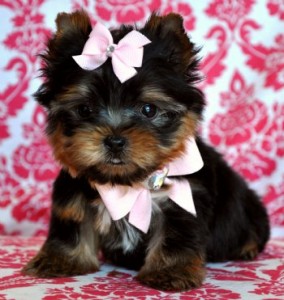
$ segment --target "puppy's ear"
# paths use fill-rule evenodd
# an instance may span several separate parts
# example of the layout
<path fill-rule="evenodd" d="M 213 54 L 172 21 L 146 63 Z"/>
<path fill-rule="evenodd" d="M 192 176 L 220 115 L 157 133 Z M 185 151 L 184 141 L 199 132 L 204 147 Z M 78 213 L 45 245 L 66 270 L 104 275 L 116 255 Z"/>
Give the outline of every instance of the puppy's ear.
<path fill-rule="evenodd" d="M 85 11 L 81 10 L 69 14 L 65 13 L 60 13 L 57 15 L 56 22 L 57 28 L 55 32 L 48 42 L 46 51 L 40 56 L 43 61 L 42 76 L 46 79 L 39 89 L 34 95 L 37 101 L 49 109 L 51 101 L 55 98 L 55 96 L 66 83 L 68 79 L 80 76 L 80 71 L 72 56 L 76 55 L 80 55 L 91 31 L 91 23 L 90 19 Z"/>
<path fill-rule="evenodd" d="M 181 15 L 174 13 L 168 13 L 170 14 L 164 16 L 160 16 L 155 13 L 153 13 L 145 25 L 145 29 L 163 38 L 167 37 L 167 36 L 170 32 L 170 34 L 174 33 L 182 36 L 186 33 L 185 32 L 183 25 L 183 19 Z"/>
<path fill-rule="evenodd" d="M 141 31 L 143 33 L 148 36 L 152 42 L 152 46 L 151 43 L 148 48 L 152 47 L 152 52 L 160 57 L 164 57 L 167 61 L 171 63 L 176 71 L 184 73 L 189 67 L 197 64 L 196 54 L 198 53 L 198 50 L 190 40 L 184 28 L 183 23 L 183 18 L 179 14 L 173 13 L 164 16 L 160 16 L 155 13 L 151 15 L 151 16 L 145 26 Z"/>
<path fill-rule="evenodd" d="M 66 57 L 78 54 L 81 54 L 82 50 L 91 30 L 91 24 L 90 19 L 86 12 L 82 10 L 67 14 L 69 13 L 58 13 L 55 23 L 56 22 L 57 29 L 55 33 L 48 43 L 48 53 L 52 58 L 61 57 Z"/>
<path fill-rule="evenodd" d="M 70 14 L 66 13 L 59 13 L 55 21 L 57 26 L 57 31 L 55 35 L 57 39 L 63 38 L 69 35 L 75 35 L 73 34 L 81 35 L 85 36 L 88 35 L 91 29 L 91 24 L 90 19 L 88 15 L 84 10 L 79 10 L 81 11 L 76 11 Z"/>

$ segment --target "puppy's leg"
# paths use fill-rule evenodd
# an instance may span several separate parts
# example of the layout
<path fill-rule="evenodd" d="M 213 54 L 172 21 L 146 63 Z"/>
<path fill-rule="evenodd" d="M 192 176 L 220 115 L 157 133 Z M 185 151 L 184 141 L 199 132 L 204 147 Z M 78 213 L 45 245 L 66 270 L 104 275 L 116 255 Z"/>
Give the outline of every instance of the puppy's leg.
<path fill-rule="evenodd" d="M 181 291 L 200 286 L 205 276 L 205 270 L 204 266 L 205 262 L 204 251 L 205 235 L 201 226 L 199 226 L 196 218 L 175 205 L 171 203 L 172 207 L 164 211 L 163 226 L 156 225 L 157 229 L 150 242 L 147 256 L 144 265 L 138 274 L 137 279 L 144 284 L 158 289 L 171 291 Z"/>
<path fill-rule="evenodd" d="M 97 253 L 96 238 L 93 228 L 93 214 L 91 206 L 88 204 L 88 200 L 80 188 L 85 188 L 83 185 L 62 172 L 58 178 L 54 186 L 52 214 L 48 237 L 40 251 L 23 269 L 23 273 L 38 277 L 60 277 L 83 274 L 97 271 L 99 267 L 98 260 L 96 254 Z"/>
<path fill-rule="evenodd" d="M 210 262 L 233 260 L 250 260 L 255 258 L 263 249 L 269 237 L 269 220 L 265 209 L 255 194 L 250 190 L 244 187 L 243 190 L 239 189 L 237 194 L 240 197 L 229 197 L 225 199 L 219 199 L 220 203 L 217 210 L 210 228 L 211 232 L 207 249 L 207 258 Z"/>
<path fill-rule="evenodd" d="M 236 253 L 236 259 L 250 260 L 255 258 L 258 254 L 258 253 L 262 252 L 269 238 L 270 234 L 269 218 L 267 213 L 262 203 L 255 194 L 250 190 L 246 190 L 246 196 L 245 201 L 243 201 L 244 210 L 244 214 L 246 218 L 247 222 L 247 231 L 246 233 L 247 237 L 243 244 L 244 245 L 240 245 L 239 253 Z"/>

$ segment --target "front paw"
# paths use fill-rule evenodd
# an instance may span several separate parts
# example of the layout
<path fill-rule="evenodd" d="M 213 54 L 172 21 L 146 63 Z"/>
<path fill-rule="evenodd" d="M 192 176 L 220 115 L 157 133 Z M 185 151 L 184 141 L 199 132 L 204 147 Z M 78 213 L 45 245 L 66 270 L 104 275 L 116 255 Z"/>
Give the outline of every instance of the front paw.
<path fill-rule="evenodd" d="M 85 263 L 79 261 L 78 258 L 66 257 L 58 255 L 47 255 L 45 252 L 41 251 L 22 269 L 22 273 L 35 277 L 43 278 L 64 277 L 87 274 L 95 272 L 99 270 L 98 265 L 95 258 L 93 262 Z"/>
<path fill-rule="evenodd" d="M 205 269 L 202 267 L 184 266 L 186 267 L 168 267 L 163 269 L 157 270 L 151 270 L 143 271 L 143 268 L 137 276 L 137 278 L 141 283 L 153 288 L 166 291 L 185 291 L 190 289 L 199 287 L 201 286 L 205 276 Z"/>

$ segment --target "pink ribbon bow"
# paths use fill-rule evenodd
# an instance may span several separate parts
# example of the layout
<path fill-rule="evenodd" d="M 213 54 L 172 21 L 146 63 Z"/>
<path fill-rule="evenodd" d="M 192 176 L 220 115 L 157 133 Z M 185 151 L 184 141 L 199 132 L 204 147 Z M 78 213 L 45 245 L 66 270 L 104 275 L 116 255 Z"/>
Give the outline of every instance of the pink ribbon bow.
<path fill-rule="evenodd" d="M 150 190 L 144 186 L 146 184 L 137 184 L 133 186 L 125 186 L 119 185 L 113 186 L 109 184 L 101 185 L 94 183 L 94 186 L 98 191 L 109 213 L 114 221 L 118 220 L 124 217 L 129 213 L 129 218 L 128 220 L 131 224 L 145 233 L 148 231 L 151 219 L 152 209 L 152 199 Z M 168 170 L 169 170 L 168 176 L 177 176 L 195 173 L 203 167 L 203 162 L 201 156 L 194 139 L 190 137 L 187 141 L 185 154 L 169 164 Z M 166 178 L 164 183 L 170 186 L 167 190 L 167 194 L 169 198 L 181 207 L 196 216 L 196 212 L 193 200 L 191 188 L 187 179 L 174 179 Z"/>
<path fill-rule="evenodd" d="M 98 22 L 97 22 L 90 35 L 84 47 L 82 54 L 80 55 L 73 56 L 73 58 L 80 67 L 86 70 L 93 70 L 99 67 L 110 57 L 112 58 L 113 71 L 120 81 L 122 83 L 134 76 L 137 72 L 134 67 L 141 67 L 143 58 L 143 46 L 152 42 L 148 38 L 139 32 L 134 30 L 125 35 L 117 44 L 113 44 L 113 38 L 109 30 L 105 26 Z"/>

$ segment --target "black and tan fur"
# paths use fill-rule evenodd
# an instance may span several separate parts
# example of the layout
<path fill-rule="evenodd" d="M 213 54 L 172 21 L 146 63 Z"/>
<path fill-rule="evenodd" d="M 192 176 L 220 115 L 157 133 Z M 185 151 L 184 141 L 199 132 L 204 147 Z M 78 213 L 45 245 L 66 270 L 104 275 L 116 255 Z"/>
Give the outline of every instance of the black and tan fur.
<path fill-rule="evenodd" d="M 52 213 L 48 237 L 40 252 L 24 267 L 24 273 L 40 277 L 57 277 L 83 274 L 99 271 L 98 252 L 102 251 L 105 259 L 119 265 L 139 270 L 137 278 L 141 283 L 158 289 L 180 291 L 200 286 L 205 278 L 205 262 L 237 259 L 252 259 L 264 248 L 269 236 L 269 226 L 267 213 L 256 195 L 236 173 L 229 167 L 215 150 L 203 142 L 197 133 L 198 124 L 201 119 L 205 101 L 202 93 L 194 84 L 199 80 L 197 50 L 185 33 L 180 15 L 172 14 L 163 17 L 153 14 L 144 27 L 139 30 L 153 42 L 144 47 L 143 63 L 136 76 L 121 84 L 113 72 L 110 59 L 95 71 L 85 71 L 76 64 L 71 56 L 80 54 L 91 30 L 90 18 L 82 10 L 71 14 L 61 13 L 56 19 L 57 31 L 49 41 L 46 53 L 41 56 L 44 62 L 43 73 L 45 81 L 35 95 L 38 102 L 48 109 L 48 119 L 46 132 L 56 158 L 62 165 L 62 170 L 54 183 Z M 129 185 L 139 182 L 183 153 L 186 137 L 195 135 L 205 166 L 198 172 L 184 177 L 190 181 L 198 217 L 190 214 L 171 201 L 161 192 L 153 193 L 153 213 L 148 233 L 144 234 L 128 223 L 127 218 L 113 222 L 94 187 L 94 182 Z M 111 32 L 115 43 L 132 30 L 132 26 L 123 26 Z M 110 137 L 117 137 L 124 142 L 114 151 L 106 141 Z M 143 111 L 147 108 L 155 115 L 150 116 Z"/>

